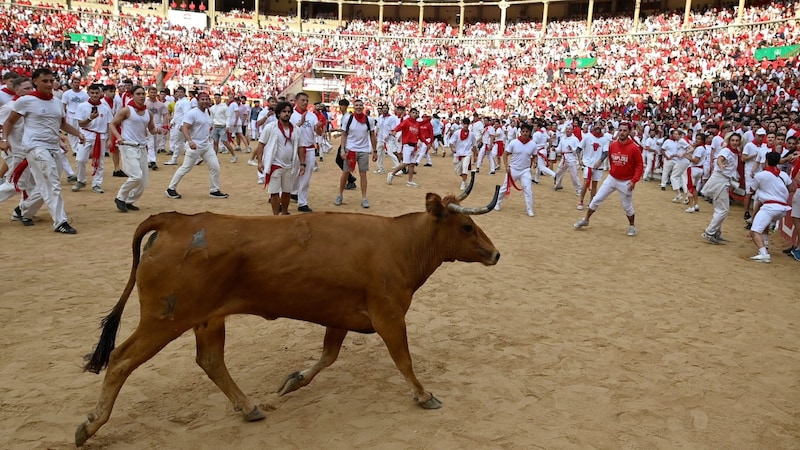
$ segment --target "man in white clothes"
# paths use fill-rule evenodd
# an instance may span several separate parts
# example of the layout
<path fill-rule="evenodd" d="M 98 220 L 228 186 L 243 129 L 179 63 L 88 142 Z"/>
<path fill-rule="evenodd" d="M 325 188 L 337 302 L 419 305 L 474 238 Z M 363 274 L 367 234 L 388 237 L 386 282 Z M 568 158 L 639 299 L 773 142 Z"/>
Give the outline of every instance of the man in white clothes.
<path fill-rule="evenodd" d="M 145 104 L 148 110 L 153 118 L 155 127 L 163 129 L 166 126 L 168 117 L 168 109 L 165 103 L 158 98 L 158 89 L 154 86 L 150 86 L 147 90 L 147 97 Z M 159 133 L 148 137 L 147 145 L 148 159 L 148 167 L 152 170 L 158 170 L 156 159 L 156 153 L 165 149 L 166 139 L 164 134 Z"/>
<path fill-rule="evenodd" d="M 583 174 L 584 182 L 581 188 L 580 199 L 577 209 L 584 210 L 584 201 L 587 191 L 590 191 L 590 201 L 596 194 L 598 181 L 602 180 L 604 172 L 602 168 L 602 164 L 604 159 L 604 154 L 607 154 L 609 144 L 603 132 L 603 122 L 597 121 L 592 126 L 590 133 L 584 133 L 580 146 L 581 162 L 584 172 Z"/>
<path fill-rule="evenodd" d="M 376 143 L 376 136 L 372 131 L 369 122 L 370 118 L 364 113 L 364 104 L 362 99 L 356 99 L 353 103 L 354 112 L 343 115 L 342 120 L 343 131 L 341 137 L 340 155 L 344 160 L 339 186 L 339 192 L 334 201 L 334 205 L 339 206 L 343 203 L 343 194 L 350 173 L 356 170 L 359 172 L 360 186 L 362 196 L 361 203 L 362 208 L 370 208 L 367 196 L 367 173 L 371 155 L 373 161 L 377 161 Z"/>
<path fill-rule="evenodd" d="M 198 107 L 190 110 L 185 116 L 181 130 L 187 143 L 183 163 L 174 174 L 166 191 L 167 198 L 178 199 L 182 197 L 176 190 L 179 183 L 186 174 L 200 161 L 204 161 L 208 167 L 210 183 L 209 194 L 210 198 L 225 199 L 229 196 L 220 191 L 220 165 L 213 147 L 213 143 L 211 137 L 212 121 L 209 109 L 212 102 L 208 93 L 202 92 L 197 95 Z"/>
<path fill-rule="evenodd" d="M 80 144 L 86 143 L 80 131 L 66 122 L 62 105 L 53 95 L 54 76 L 50 69 L 42 68 L 33 71 L 32 80 L 37 89 L 30 95 L 26 95 L 13 102 L 12 111 L 3 126 L 3 136 L 9 136 L 19 118 L 25 117 L 25 125 L 21 145 L 37 187 L 40 191 L 53 221 L 54 231 L 63 234 L 76 234 L 77 232 L 68 222 L 61 190 L 60 175 L 60 166 L 57 162 L 57 155 L 60 151 L 59 132 L 63 131 L 77 137 Z M 8 140 L 4 137 L 0 142 L 0 150 L 8 152 L 9 146 Z M 35 211 L 31 211 L 28 217 L 32 217 Z"/>
<path fill-rule="evenodd" d="M 483 119 L 482 126 L 478 128 L 481 130 L 481 137 L 480 135 L 481 145 L 479 148 L 476 164 L 477 171 L 479 172 L 486 155 L 489 154 L 491 158 L 491 152 L 494 142 L 495 134 L 494 129 L 488 117 L 484 117 Z M 494 168 L 492 168 L 490 173 L 494 174 Z"/>
<path fill-rule="evenodd" d="M 241 151 L 242 127 L 243 119 L 240 114 L 240 108 L 239 99 L 235 96 L 230 99 L 228 104 L 227 131 L 235 148 L 228 149 L 231 153 L 231 163 L 235 163 L 238 161 L 238 157 L 235 152 L 237 151 Z"/>
<path fill-rule="evenodd" d="M 568 169 L 576 195 L 580 195 L 581 191 L 581 180 L 578 176 L 577 170 L 578 162 L 576 154 L 580 145 L 580 141 L 573 133 L 573 129 L 570 125 L 564 128 L 564 135 L 561 139 L 556 149 L 556 153 L 562 157 L 556 173 L 556 182 L 553 190 L 559 190 L 563 188 L 562 184 L 565 173 Z"/>
<path fill-rule="evenodd" d="M 751 238 L 759 253 L 749 259 L 765 263 L 771 262 L 771 257 L 767 250 L 769 229 L 770 225 L 783 217 L 791 208 L 789 201 L 790 195 L 796 191 L 796 185 L 790 176 L 778 168 L 781 155 L 777 152 L 768 152 L 765 158 L 767 166 L 755 175 L 752 184 L 752 188 L 758 195 L 761 205 L 754 217 L 750 232 Z"/>
<path fill-rule="evenodd" d="M 16 93 L 13 84 L 13 80 L 19 77 L 18 73 L 11 71 L 7 71 L 3 76 L 3 86 L 0 90 L 0 107 L 6 104 L 11 102 L 16 97 Z"/>
<path fill-rule="evenodd" d="M 23 149 L 22 140 L 24 132 L 25 121 L 24 117 L 20 117 L 9 132 L 3 135 L 4 140 L 8 142 L 9 148 L 0 153 L 8 167 L 7 182 L 0 184 L 0 203 L 18 196 L 22 197 L 19 204 L 14 210 L 12 220 L 21 222 L 25 226 L 34 226 L 33 215 L 41 206 L 43 199 L 40 190 L 36 189 L 34 179 L 26 158 L 27 153 Z M 10 83 L 16 95 L 7 103 L 0 107 L 0 128 L 4 124 L 13 110 L 14 103 L 16 99 L 29 94 L 35 90 L 30 79 L 26 77 L 15 77 Z M 23 193 L 28 195 L 18 195 Z"/>
<path fill-rule="evenodd" d="M 85 139 L 85 144 L 79 145 L 76 160 L 76 167 L 77 181 L 72 188 L 72 192 L 77 192 L 87 185 L 86 163 L 91 159 L 93 168 L 92 177 L 92 191 L 96 193 L 104 193 L 102 186 L 104 174 L 104 157 L 108 134 L 108 126 L 113 117 L 113 112 L 106 102 L 102 101 L 103 93 L 101 84 L 91 84 L 88 89 L 89 100 L 78 106 L 75 117 Z"/>
<path fill-rule="evenodd" d="M 225 148 L 230 152 L 232 148 L 227 131 L 228 115 L 228 104 L 222 101 L 221 93 L 214 93 L 214 105 L 209 108 L 210 113 L 212 120 L 212 134 L 211 136 L 215 153 L 219 153 L 219 144 L 222 143 Z"/>
<path fill-rule="evenodd" d="M 315 152 L 315 136 L 321 135 L 324 131 L 315 114 L 308 109 L 309 97 L 305 92 L 300 92 L 295 95 L 295 107 L 290 120 L 293 125 L 299 129 L 295 130 L 299 136 L 300 153 L 305 152 L 305 158 L 300 158 L 293 171 L 294 179 L 292 194 L 296 196 L 298 203 L 298 211 L 308 213 L 313 211 L 308 205 L 308 194 L 310 186 L 310 179 L 316 163 Z M 305 168 L 302 174 L 300 168 Z"/>
<path fill-rule="evenodd" d="M 648 136 L 642 141 L 643 151 L 643 156 L 644 168 L 643 181 L 651 181 L 654 168 L 656 152 L 658 148 L 657 131 L 655 127 L 649 129 Z"/>
<path fill-rule="evenodd" d="M 138 211 L 140 208 L 134 204 L 143 194 L 149 178 L 146 144 L 149 134 L 166 133 L 166 130 L 155 127 L 153 119 L 145 105 L 146 91 L 142 86 L 133 86 L 130 90 L 131 100 L 127 105 L 118 111 L 109 125 L 109 132 L 116 138 L 119 148 L 122 167 L 128 178 L 121 186 L 115 198 L 115 204 L 119 212 Z"/>
<path fill-rule="evenodd" d="M 711 145 L 706 145 L 707 134 L 701 132 L 697 132 L 696 136 L 694 149 L 688 157 L 690 164 L 687 169 L 688 187 L 688 207 L 684 212 L 691 213 L 699 211 L 698 196 L 698 192 L 701 188 L 702 178 L 708 164 L 708 160 L 711 152 Z"/>
<path fill-rule="evenodd" d="M 172 118 L 170 122 L 169 143 L 169 150 L 172 154 L 171 158 L 163 165 L 177 165 L 180 154 L 183 151 L 186 141 L 181 129 L 185 115 L 191 110 L 191 104 L 189 100 L 186 96 L 186 89 L 182 87 L 175 88 L 175 97 L 176 99 Z"/>
<path fill-rule="evenodd" d="M 686 132 L 682 129 L 677 129 L 676 152 L 672 160 L 674 164 L 671 176 L 671 186 L 676 195 L 671 201 L 675 203 L 688 203 L 688 198 L 684 198 L 685 195 L 688 196 L 688 181 L 687 170 L 690 164 L 688 157 L 691 155 L 692 147 L 686 137 Z"/>
<path fill-rule="evenodd" d="M 78 129 L 77 121 L 75 115 L 79 105 L 88 101 L 89 97 L 88 93 L 82 90 L 81 85 L 81 81 L 79 77 L 74 77 L 69 81 L 70 89 L 62 95 L 61 101 L 64 108 L 67 123 Z M 71 135 L 68 139 L 73 153 L 77 153 L 78 145 L 78 139 Z"/>
<path fill-rule="evenodd" d="M 670 129 L 668 138 L 662 143 L 662 158 L 663 162 L 660 187 L 662 191 L 666 190 L 667 181 L 671 179 L 675 170 L 675 160 L 679 147 L 678 148 L 679 133 L 678 129 Z"/>
<path fill-rule="evenodd" d="M 490 174 L 494 174 L 502 161 L 502 156 L 504 153 L 507 140 L 505 129 L 502 125 L 501 119 L 497 118 L 493 120 L 493 131 L 494 135 L 492 149 L 490 155 L 490 163 L 491 169 Z"/>
<path fill-rule="evenodd" d="M 276 97 L 270 96 L 267 100 L 265 107 L 261 109 L 256 120 L 256 125 L 259 130 L 258 138 L 260 138 L 265 126 L 278 120 L 275 107 L 276 108 L 278 101 Z M 259 185 L 263 185 L 265 182 L 265 178 L 266 174 L 262 171 L 257 171 L 257 180 Z M 258 166 L 258 159 L 254 151 L 249 161 L 247 165 Z"/>
<path fill-rule="evenodd" d="M 521 184 L 526 206 L 526 212 L 529 217 L 534 217 L 531 168 L 534 164 L 534 159 L 536 156 L 536 145 L 531 138 L 533 127 L 529 124 L 523 123 L 520 128 L 520 137 L 510 142 L 503 156 L 504 164 L 507 174 L 506 178 L 500 190 L 495 210 L 500 211 L 502 202 L 505 197 L 510 191 L 512 184 L 517 190 L 521 190 L 514 184 L 518 180 Z"/>
<path fill-rule="evenodd" d="M 739 147 L 741 143 L 741 134 L 733 133 L 727 138 L 728 144 L 715 155 L 714 168 L 708 181 L 701 190 L 701 194 L 712 200 L 714 211 L 711 221 L 700 237 L 713 244 L 720 244 L 724 242 L 721 233 L 721 227 L 730 210 L 730 201 L 729 192 L 732 182 L 738 182 Z"/>
<path fill-rule="evenodd" d="M 539 177 L 541 173 L 553 177 L 555 180 L 555 172 L 550 169 L 548 165 L 548 154 L 550 142 L 550 136 L 549 132 L 545 127 L 544 122 L 538 122 L 538 129 L 532 136 L 536 152 L 538 158 L 536 171 L 533 176 L 533 182 L 537 184 L 539 183 Z"/>
<path fill-rule="evenodd" d="M 397 139 L 388 139 L 391 132 L 399 123 L 397 116 L 389 113 L 389 104 L 379 105 L 379 114 L 377 121 L 377 169 L 374 173 L 379 174 L 383 174 L 386 172 L 383 161 L 384 157 L 387 156 L 392 159 L 393 167 L 401 165 L 395 154 L 397 150 Z"/>
<path fill-rule="evenodd" d="M 751 198 L 754 192 L 752 185 L 755 173 L 757 172 L 758 163 L 762 153 L 766 154 L 768 148 L 766 148 L 766 137 L 767 133 L 765 129 L 759 128 L 755 133 L 754 139 L 746 144 L 742 150 L 741 159 L 744 164 L 745 187 L 746 193 L 744 199 L 745 212 L 744 219 L 748 221 L 751 217 Z"/>
<path fill-rule="evenodd" d="M 468 173 L 470 174 L 472 157 L 475 152 L 475 139 L 470 130 L 470 121 L 468 117 L 464 117 L 459 125 L 454 123 L 451 129 L 453 132 L 449 139 L 448 143 L 454 156 L 455 174 L 461 178 L 460 190 L 466 189 Z"/>
<path fill-rule="evenodd" d="M 279 118 L 270 121 L 264 125 L 259 141 L 254 153 L 258 162 L 258 170 L 265 175 L 273 215 L 289 215 L 288 209 L 290 201 L 290 194 L 294 179 L 294 168 L 297 162 L 306 159 L 306 150 L 300 147 L 300 143 L 298 129 L 291 123 L 290 119 L 293 113 L 292 105 L 286 101 L 277 103 L 273 109 Z M 302 176 L 306 171 L 307 166 L 301 165 L 298 173 Z"/>

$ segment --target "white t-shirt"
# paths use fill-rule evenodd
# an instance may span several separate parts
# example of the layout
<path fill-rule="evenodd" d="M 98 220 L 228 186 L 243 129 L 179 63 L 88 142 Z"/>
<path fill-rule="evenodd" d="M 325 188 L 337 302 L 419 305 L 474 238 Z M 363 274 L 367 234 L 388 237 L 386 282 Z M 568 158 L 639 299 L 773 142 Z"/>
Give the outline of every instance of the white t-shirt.
<path fill-rule="evenodd" d="M 33 147 L 42 146 L 54 150 L 59 148 L 59 138 L 60 128 L 64 117 L 63 106 L 55 97 L 50 100 L 43 100 L 33 95 L 24 95 L 12 104 L 12 110 L 25 117 L 25 126 L 22 141 L 23 151 L 30 151 Z"/>
<path fill-rule="evenodd" d="M 61 100 L 62 104 L 66 106 L 66 117 L 70 120 L 75 120 L 75 114 L 80 104 L 88 101 L 89 97 L 88 93 L 82 90 L 76 92 L 71 89 L 63 93 Z"/>
<path fill-rule="evenodd" d="M 342 129 L 346 131 L 347 135 L 346 146 L 346 150 L 363 153 L 368 153 L 372 152 L 372 145 L 370 137 L 371 124 L 369 131 L 366 122 L 363 124 L 359 122 L 350 114 L 345 114 L 342 118 Z M 350 123 L 348 132 L 347 129 L 348 121 Z M 371 120 L 368 116 L 365 120 Z M 350 120 L 352 116 L 352 121 Z"/>
<path fill-rule="evenodd" d="M 580 145 L 580 141 L 578 139 L 575 135 L 568 136 L 570 137 L 565 136 L 561 139 L 557 148 L 556 152 L 564 156 L 565 160 L 572 161 L 576 159 L 575 153 Z"/>
<path fill-rule="evenodd" d="M 754 156 L 754 157 L 744 162 L 744 167 L 746 177 L 753 171 L 758 163 L 759 157 L 761 150 L 761 146 L 757 146 L 754 142 L 749 142 L 743 147 L 742 154 L 743 158 L 748 157 Z"/>
<path fill-rule="evenodd" d="M 241 120 L 239 116 L 239 104 L 236 102 L 232 102 L 228 107 L 228 119 L 227 126 L 233 127 L 237 126 L 241 126 Z"/>
<path fill-rule="evenodd" d="M 509 160 L 509 167 L 515 171 L 522 171 L 530 168 L 532 159 L 535 154 L 535 145 L 536 145 L 532 139 L 526 143 L 522 143 L 519 139 L 515 139 L 510 142 L 506 151 L 510 155 Z"/>
<path fill-rule="evenodd" d="M 608 152 L 608 142 L 606 142 L 605 136 L 599 137 L 596 136 L 591 133 L 584 133 L 581 145 L 582 152 L 581 153 L 583 166 L 594 168 L 597 162 L 599 162 L 603 152 Z"/>
<path fill-rule="evenodd" d="M 306 148 L 314 146 L 316 134 L 314 130 L 318 122 L 316 115 L 313 112 L 306 110 L 304 114 L 305 116 L 305 120 L 303 124 L 299 125 L 303 115 L 294 108 L 290 120 L 291 123 L 300 129 L 295 131 L 299 133 L 299 145 Z"/>
<path fill-rule="evenodd" d="M 731 178 L 735 178 L 738 173 L 738 163 L 739 159 L 737 154 L 726 147 L 721 149 L 715 159 L 714 166 L 715 173 L 719 172 L 726 177 Z M 722 170 L 716 162 L 720 157 L 724 159 L 725 163 L 725 166 Z"/>
<path fill-rule="evenodd" d="M 389 114 L 385 116 L 382 115 L 378 117 L 377 124 L 377 139 L 381 142 L 385 141 L 391 131 L 399 124 L 399 120 L 395 114 Z"/>
<path fill-rule="evenodd" d="M 7 138 L 9 142 L 11 152 L 20 152 L 22 148 L 22 139 L 24 131 L 25 122 L 25 118 L 23 117 L 18 119 Z M 8 118 L 15 102 L 13 100 L 0 107 L 0 125 L 4 124 Z"/>
<path fill-rule="evenodd" d="M 219 103 L 210 107 L 210 113 L 212 118 L 212 122 L 214 126 L 227 126 L 228 118 L 228 105 L 223 103 Z"/>
<path fill-rule="evenodd" d="M 758 197 L 761 202 L 771 201 L 775 201 L 783 203 L 787 203 L 789 198 L 788 186 L 793 182 L 789 176 L 784 172 L 779 172 L 778 176 L 768 171 L 761 171 L 754 176 L 752 190 L 758 192 Z M 786 209 L 791 209 L 787 204 Z"/>
<path fill-rule="evenodd" d="M 184 97 L 175 103 L 173 113 L 173 118 L 170 124 L 177 124 L 181 127 L 184 122 L 184 118 L 187 113 L 192 109 L 188 98 Z"/>
<path fill-rule="evenodd" d="M 468 132 L 466 139 L 462 140 L 461 137 L 461 131 L 460 129 L 454 132 L 450 140 L 450 144 L 454 145 L 454 152 L 457 157 L 467 157 L 471 156 L 473 147 L 475 141 L 471 133 Z"/>
<path fill-rule="evenodd" d="M 192 141 L 195 142 L 198 148 L 207 146 L 210 142 L 210 137 L 212 125 L 212 121 L 210 113 L 208 110 L 202 111 L 198 108 L 193 108 L 185 115 L 183 123 L 190 125 L 189 134 Z"/>
<path fill-rule="evenodd" d="M 82 128 L 82 132 L 87 139 L 93 137 L 91 133 L 108 134 L 108 126 L 113 118 L 113 113 L 107 103 L 101 100 L 100 104 L 97 106 L 98 116 L 88 124 Z M 88 101 L 78 106 L 75 116 L 76 121 L 80 121 L 89 119 L 93 106 Z"/>
<path fill-rule="evenodd" d="M 692 159 L 699 158 L 698 162 L 695 163 L 693 162 L 690 164 L 694 167 L 705 167 L 707 166 L 710 153 L 710 146 L 700 145 L 696 147 L 692 153 Z"/>

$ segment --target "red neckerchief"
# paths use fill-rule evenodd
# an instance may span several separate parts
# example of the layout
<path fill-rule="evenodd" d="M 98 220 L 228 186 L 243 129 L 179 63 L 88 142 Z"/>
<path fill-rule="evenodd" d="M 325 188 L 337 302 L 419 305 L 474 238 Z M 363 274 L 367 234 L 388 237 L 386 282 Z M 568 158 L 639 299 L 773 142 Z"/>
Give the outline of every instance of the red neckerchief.
<path fill-rule="evenodd" d="M 284 128 L 281 122 L 282 121 L 278 121 L 278 126 L 281 133 L 285 139 L 285 144 L 289 144 L 291 140 L 293 132 L 293 126 L 290 121 L 288 128 L 289 130 L 288 138 L 284 130 Z"/>
<path fill-rule="evenodd" d="M 145 111 L 146 110 L 146 106 L 144 104 L 140 106 L 137 105 L 135 101 L 132 101 L 127 105 L 133 107 L 136 111 L 141 112 Z"/>
<path fill-rule="evenodd" d="M 308 111 L 306 110 L 302 111 L 297 108 L 299 107 L 295 106 L 295 111 L 301 115 L 306 115 L 304 114 Z"/>
<path fill-rule="evenodd" d="M 797 175 L 800 171 L 800 159 L 798 159 L 792 168 L 790 175 L 792 179 L 795 179 Z"/>
<path fill-rule="evenodd" d="M 531 139 L 530 137 L 526 138 L 524 138 L 520 136 L 519 138 L 518 136 L 518 140 L 524 145 L 531 141 Z"/>
<path fill-rule="evenodd" d="M 42 93 L 37 90 L 35 90 L 28 95 L 30 95 L 34 96 L 42 100 L 51 100 L 53 99 L 53 95 L 51 92 L 48 96 Z"/>
<path fill-rule="evenodd" d="M 460 140 L 462 140 L 462 141 L 467 139 L 469 135 L 469 130 L 466 128 L 462 128 L 460 131 Z"/>
<path fill-rule="evenodd" d="M 725 148 L 727 148 L 733 153 L 737 155 L 739 154 L 739 150 L 732 147 L 728 146 Z"/>
<path fill-rule="evenodd" d="M 113 104 L 114 100 L 115 99 L 104 96 L 103 95 L 103 100 L 105 100 L 109 107 L 113 109 Z"/>
<path fill-rule="evenodd" d="M 771 173 L 777 177 L 780 177 L 780 170 L 778 167 L 774 166 L 767 166 L 764 170 L 764 171 Z"/>
<path fill-rule="evenodd" d="M 5 86 L 2 88 L 2 92 L 4 92 L 12 96 L 16 95 L 16 93 L 8 88 L 9 87 Z"/>
<path fill-rule="evenodd" d="M 381 116 L 385 118 L 390 116 L 390 114 L 388 113 L 386 113 Z"/>
<path fill-rule="evenodd" d="M 21 97 L 18 95 L 14 95 L 14 98 L 13 96 L 12 101 L 15 101 L 19 98 Z"/>
<path fill-rule="evenodd" d="M 359 114 L 354 113 L 353 116 L 355 119 L 357 121 L 362 124 L 365 124 L 367 119 L 366 116 L 367 115 L 363 113 Z"/>
<path fill-rule="evenodd" d="M 592 131 L 591 134 L 597 138 L 602 138 L 604 135 L 601 130 L 601 132 L 599 134 Z"/>
<path fill-rule="evenodd" d="M 101 104 L 101 101 L 99 100 L 92 100 L 91 97 L 88 101 L 88 103 L 94 106 L 97 106 Z"/>

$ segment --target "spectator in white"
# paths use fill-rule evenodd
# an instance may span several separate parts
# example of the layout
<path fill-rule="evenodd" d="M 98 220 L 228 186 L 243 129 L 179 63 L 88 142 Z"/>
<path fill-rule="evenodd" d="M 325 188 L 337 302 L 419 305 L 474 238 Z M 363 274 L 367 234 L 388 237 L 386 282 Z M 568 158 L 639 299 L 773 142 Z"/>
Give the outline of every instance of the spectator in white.
<path fill-rule="evenodd" d="M 211 102 L 209 94 L 201 91 L 197 96 L 198 107 L 190 110 L 185 116 L 181 131 L 187 143 L 183 162 L 174 175 L 166 191 L 167 198 L 178 199 L 182 197 L 176 190 L 179 183 L 186 174 L 200 161 L 204 161 L 208 167 L 210 183 L 209 194 L 210 198 L 225 199 L 230 195 L 220 192 L 220 165 L 211 139 L 212 119 L 209 109 Z"/>
<path fill-rule="evenodd" d="M 657 136 L 657 131 L 655 127 L 649 129 L 648 136 L 642 141 L 643 151 L 643 158 L 644 168 L 643 181 L 651 181 L 654 168 L 656 152 L 658 147 Z"/>
<path fill-rule="evenodd" d="M 751 219 L 751 200 L 754 190 L 752 187 L 753 180 L 758 164 L 759 157 L 762 152 L 766 154 L 766 137 L 767 133 L 765 129 L 760 128 L 756 130 L 754 139 L 746 144 L 742 151 L 741 160 L 744 164 L 745 190 L 744 204 L 745 208 L 744 219 L 747 220 Z"/>
<path fill-rule="evenodd" d="M 674 165 L 671 178 L 671 186 L 676 195 L 671 201 L 675 203 L 688 203 L 688 179 L 687 170 L 690 164 L 689 157 L 692 151 L 691 146 L 686 136 L 686 131 L 682 129 L 677 129 L 676 153 L 673 159 Z"/>
<path fill-rule="evenodd" d="M 16 96 L 13 84 L 13 80 L 19 76 L 16 72 L 10 70 L 3 74 L 3 86 L 0 90 L 0 107 L 6 104 L 11 102 Z"/>
<path fill-rule="evenodd" d="M 663 161 L 661 182 L 660 186 L 662 191 L 666 190 L 667 181 L 674 177 L 675 167 L 675 160 L 678 150 L 679 130 L 675 128 L 669 131 L 669 135 L 662 145 L 662 157 Z M 673 186 L 673 190 L 680 187 Z"/>
<path fill-rule="evenodd" d="M 60 151 L 59 132 L 63 131 L 78 138 L 78 143 L 85 144 L 85 139 L 80 131 L 66 122 L 62 105 L 53 95 L 54 74 L 50 69 L 41 68 L 33 71 L 32 78 L 36 90 L 29 95 L 23 96 L 13 103 L 13 109 L 3 126 L 3 136 L 8 136 L 14 128 L 15 123 L 21 118 L 25 117 L 25 126 L 21 145 L 36 185 L 36 189 L 40 190 L 54 224 L 54 231 L 63 234 L 76 234 L 76 230 L 69 224 L 61 191 L 60 174 L 60 166 L 57 161 L 57 155 Z M 9 147 L 8 139 L 4 137 L 0 142 L 0 150 L 7 151 Z M 31 211 L 29 217 L 34 215 L 36 211 Z"/>
<path fill-rule="evenodd" d="M 88 101 L 89 97 L 88 93 L 81 89 L 81 81 L 79 77 L 72 77 L 69 82 L 70 90 L 66 91 L 62 96 L 61 101 L 63 105 L 66 116 L 66 122 L 76 128 L 78 128 L 78 124 L 75 115 L 79 105 Z M 77 153 L 78 147 L 78 138 L 71 136 L 68 138 L 73 154 Z"/>
<path fill-rule="evenodd" d="M 361 205 L 364 209 L 370 207 L 367 195 L 367 173 L 371 156 L 373 162 L 377 161 L 376 136 L 370 124 L 370 119 L 364 112 L 364 101 L 357 98 L 353 103 L 354 112 L 346 114 L 342 118 L 343 129 L 340 150 L 344 162 L 339 185 L 339 192 L 334 201 L 335 206 L 340 206 L 343 201 L 343 193 L 351 172 L 358 170 L 361 183 Z"/>
<path fill-rule="evenodd" d="M 250 153 L 249 141 L 247 137 L 247 127 L 249 124 L 249 120 L 251 107 L 248 103 L 246 95 L 241 95 L 239 104 L 240 132 L 237 136 L 237 142 L 236 144 L 238 148 L 244 148 L 244 153 Z"/>
<path fill-rule="evenodd" d="M 520 128 L 520 136 L 510 142 L 503 156 L 503 161 L 506 168 L 507 176 L 500 190 L 495 210 L 500 211 L 503 199 L 509 194 L 512 186 L 518 190 L 520 190 L 514 182 L 520 181 L 526 206 L 527 215 L 534 218 L 534 202 L 532 190 L 532 178 L 531 169 L 535 166 L 536 150 L 536 144 L 531 138 L 533 126 L 527 123 L 523 123 Z"/>
<path fill-rule="evenodd" d="M 750 258 L 751 260 L 766 263 L 772 261 L 767 249 L 769 228 L 771 224 L 780 219 L 792 208 L 788 202 L 790 195 L 796 191 L 796 185 L 789 175 L 779 170 L 777 166 L 780 160 L 780 154 L 776 152 L 769 152 L 766 156 L 766 167 L 755 175 L 752 185 L 754 192 L 757 192 L 761 206 L 755 215 L 750 231 L 751 238 L 758 250 L 758 254 Z"/>
<path fill-rule="evenodd" d="M 239 98 L 234 96 L 230 98 L 228 103 L 227 130 L 229 138 L 235 145 L 235 149 L 229 148 L 231 155 L 231 163 L 235 163 L 239 160 L 235 152 L 236 151 L 241 151 L 242 127 L 243 119 L 240 114 L 240 109 Z"/>
<path fill-rule="evenodd" d="M 540 174 L 544 174 L 553 177 L 555 181 L 556 174 L 548 166 L 548 153 L 550 142 L 550 136 L 548 131 L 545 127 L 544 122 L 539 122 L 537 131 L 533 133 L 532 138 L 538 158 L 537 167 L 533 177 L 533 182 L 537 184 L 539 183 Z"/>
<path fill-rule="evenodd" d="M 578 160 L 575 153 L 577 152 L 580 145 L 578 138 L 573 134 L 573 130 L 571 126 L 567 126 L 564 130 L 564 137 L 562 137 L 556 149 L 556 153 L 562 157 L 556 173 L 556 182 L 553 190 L 559 190 L 563 188 L 562 184 L 565 173 L 568 169 L 574 189 L 578 196 L 581 192 L 581 180 L 578 176 L 577 171 Z"/>
<path fill-rule="evenodd" d="M 140 199 L 146 187 L 149 177 L 147 162 L 147 153 L 146 144 L 148 136 L 148 131 L 152 134 L 163 133 L 167 131 L 155 127 L 153 119 L 145 105 L 146 91 L 142 86 L 135 86 L 130 89 L 132 99 L 127 106 L 119 110 L 109 125 L 109 132 L 117 139 L 123 171 L 129 176 L 120 188 L 115 199 L 115 203 L 118 210 L 126 214 L 129 210 L 137 211 L 141 208 L 133 204 Z"/>
<path fill-rule="evenodd" d="M 186 90 L 183 86 L 175 89 L 175 102 L 173 116 L 170 123 L 170 135 L 169 150 L 172 154 L 171 158 L 163 165 L 177 165 L 179 156 L 184 147 L 186 141 L 181 129 L 185 115 L 191 110 L 191 104 L 189 100 L 186 96 Z"/>
<path fill-rule="evenodd" d="M 399 123 L 399 119 L 394 115 L 389 113 L 389 108 L 388 104 L 383 104 L 378 106 L 377 131 L 377 170 L 373 173 L 380 174 L 386 173 L 383 160 L 386 155 L 394 162 L 392 167 L 396 167 L 400 165 L 399 161 L 395 155 L 397 144 L 397 139 L 389 139 L 389 134 Z"/>
<path fill-rule="evenodd" d="M 113 112 L 106 102 L 102 101 L 103 93 L 101 84 L 91 84 L 88 89 L 89 100 L 78 106 L 75 117 L 85 139 L 85 144 L 79 145 L 76 160 L 76 167 L 77 181 L 71 190 L 75 193 L 87 185 L 86 165 L 90 158 L 93 166 L 92 180 L 92 191 L 96 193 L 104 193 L 102 186 L 104 174 L 104 161 L 108 132 L 108 126 L 113 117 Z"/>
<path fill-rule="evenodd" d="M 715 245 L 723 243 L 721 227 L 730 210 L 730 202 L 729 191 L 734 181 L 738 179 L 739 150 L 741 143 L 741 134 L 733 133 L 726 139 L 728 144 L 715 155 L 714 168 L 711 175 L 701 191 L 702 195 L 712 200 L 714 211 L 711 221 L 701 236 L 706 241 Z"/>
<path fill-rule="evenodd" d="M 313 211 L 308 205 L 308 195 L 311 175 L 316 164 L 315 151 L 315 137 L 323 134 L 323 127 L 313 112 L 308 110 L 309 96 L 304 92 L 300 92 L 295 95 L 295 107 L 290 120 L 292 124 L 298 128 L 300 151 L 301 157 L 295 165 L 293 171 L 294 181 L 291 194 L 298 200 L 298 211 L 308 213 Z M 305 159 L 301 156 L 305 150 Z"/>
<path fill-rule="evenodd" d="M 150 86 L 147 90 L 147 97 L 145 104 L 152 117 L 156 128 L 164 128 L 167 122 L 168 114 L 168 109 L 165 103 L 158 98 L 158 89 L 154 86 Z M 159 133 L 148 137 L 147 145 L 148 161 L 148 167 L 152 170 L 158 170 L 156 159 L 156 153 L 164 149 L 166 139 L 164 134 Z"/>
<path fill-rule="evenodd" d="M 472 157 L 476 150 L 475 145 L 475 139 L 470 130 L 470 121 L 468 117 L 463 117 L 460 128 L 453 132 L 449 139 L 448 143 L 454 156 L 455 174 L 461 178 L 460 190 L 465 190 L 467 186 L 467 178 L 471 168 Z"/>
<path fill-rule="evenodd" d="M 601 167 L 604 155 L 608 150 L 608 144 L 602 131 L 603 126 L 602 122 L 598 121 L 592 125 L 591 133 L 585 133 L 581 142 L 581 164 L 584 168 L 584 182 L 581 189 L 580 200 L 577 209 L 584 210 L 584 201 L 587 190 L 590 190 L 590 201 L 596 194 L 598 181 L 602 180 L 603 176 L 603 171 Z"/>
<path fill-rule="evenodd" d="M 271 121 L 264 126 L 257 146 L 254 153 L 258 162 L 258 169 L 260 173 L 264 172 L 273 215 L 288 215 L 288 209 L 290 201 L 290 194 L 294 180 L 293 169 L 297 162 L 306 158 L 306 150 L 300 146 L 298 129 L 290 121 L 293 111 L 291 104 L 285 101 L 277 103 L 273 109 L 278 114 L 278 119 Z M 307 171 L 307 166 L 301 165 L 299 172 L 301 176 Z"/>
<path fill-rule="evenodd" d="M 697 132 L 695 140 L 694 149 L 691 155 L 687 155 L 690 163 L 687 169 L 688 186 L 688 208 L 684 211 L 688 213 L 693 213 L 700 210 L 698 203 L 698 192 L 701 188 L 702 178 L 710 153 L 710 136 L 708 137 L 709 145 L 705 144 L 707 137 L 705 133 Z"/>

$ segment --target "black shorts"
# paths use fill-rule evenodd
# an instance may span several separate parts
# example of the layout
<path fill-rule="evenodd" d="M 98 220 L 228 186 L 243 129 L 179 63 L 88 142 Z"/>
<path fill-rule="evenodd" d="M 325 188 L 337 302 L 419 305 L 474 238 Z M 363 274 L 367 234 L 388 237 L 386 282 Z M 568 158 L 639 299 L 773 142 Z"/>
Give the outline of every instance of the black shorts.
<path fill-rule="evenodd" d="M 438 141 L 442 144 L 444 144 L 444 140 L 442 135 L 441 134 L 433 136 L 435 137 L 433 138 Z"/>

